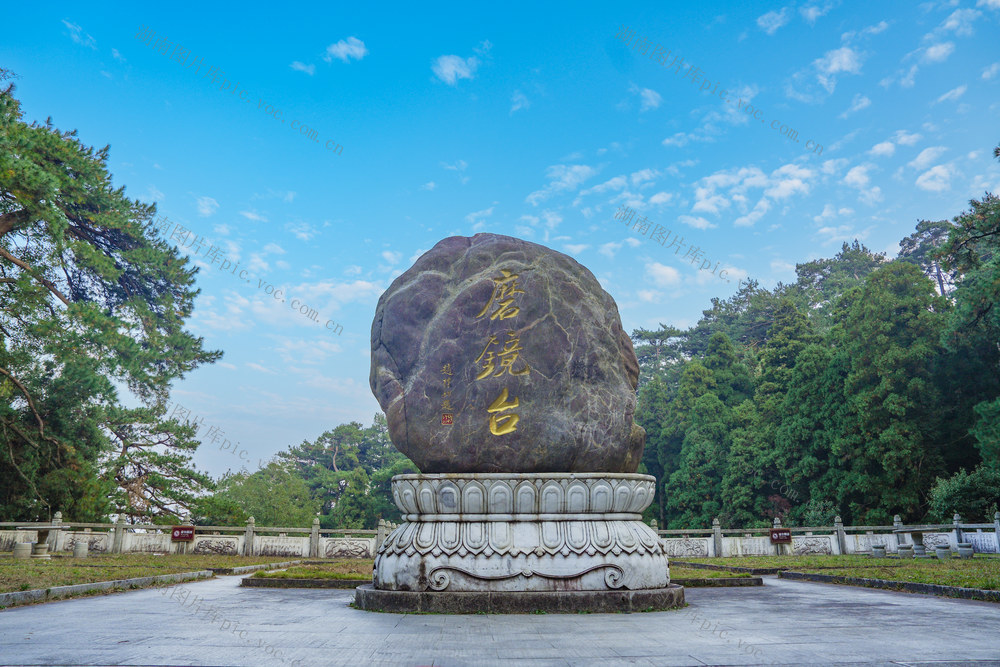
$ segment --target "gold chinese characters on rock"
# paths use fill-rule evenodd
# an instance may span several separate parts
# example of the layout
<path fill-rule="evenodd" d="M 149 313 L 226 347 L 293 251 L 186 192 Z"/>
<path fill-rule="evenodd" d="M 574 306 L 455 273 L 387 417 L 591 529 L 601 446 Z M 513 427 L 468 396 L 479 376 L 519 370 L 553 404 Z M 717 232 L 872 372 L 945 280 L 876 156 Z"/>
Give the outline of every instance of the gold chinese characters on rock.
<path fill-rule="evenodd" d="M 530 366 L 519 357 L 522 350 L 518 334 L 512 330 L 506 330 L 506 340 L 502 341 L 500 332 L 488 334 L 481 355 L 473 362 L 479 369 L 475 378 L 476 382 L 491 378 L 499 378 L 505 375 L 515 378 L 529 374 Z M 500 277 L 493 278 L 494 287 L 488 302 L 476 316 L 477 320 L 488 315 L 490 322 L 514 318 L 521 310 L 515 303 L 516 295 L 525 294 L 517 287 L 519 275 L 502 269 Z M 495 436 L 501 436 L 515 431 L 520 417 L 514 410 L 520 406 L 518 397 L 510 398 L 510 387 L 506 385 L 486 409 L 490 431 Z"/>
<path fill-rule="evenodd" d="M 454 421 L 453 408 L 450 401 L 451 391 L 451 386 L 453 373 L 450 362 L 442 366 L 442 386 L 443 388 L 441 410 L 441 425 L 453 425 Z"/>

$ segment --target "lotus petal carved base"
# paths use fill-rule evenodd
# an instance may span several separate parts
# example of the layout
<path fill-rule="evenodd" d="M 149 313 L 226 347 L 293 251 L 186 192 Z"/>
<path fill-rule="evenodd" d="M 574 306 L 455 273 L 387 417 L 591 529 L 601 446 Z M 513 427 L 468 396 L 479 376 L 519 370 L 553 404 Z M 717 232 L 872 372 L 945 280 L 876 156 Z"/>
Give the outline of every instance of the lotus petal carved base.
<path fill-rule="evenodd" d="M 511 592 L 642 590 L 667 588 L 669 581 L 668 558 L 656 533 L 641 521 L 641 512 L 653 501 L 653 476 L 603 473 L 467 474 L 401 475 L 392 480 L 394 498 L 403 513 L 404 522 L 385 539 L 376 556 L 373 578 L 374 589 L 397 591 Z"/>

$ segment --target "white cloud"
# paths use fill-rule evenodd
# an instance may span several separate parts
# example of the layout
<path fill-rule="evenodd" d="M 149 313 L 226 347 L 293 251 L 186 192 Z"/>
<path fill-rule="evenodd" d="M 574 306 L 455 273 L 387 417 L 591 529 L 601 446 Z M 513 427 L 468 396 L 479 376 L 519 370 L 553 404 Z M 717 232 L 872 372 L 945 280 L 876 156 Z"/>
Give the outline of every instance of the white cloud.
<path fill-rule="evenodd" d="M 399 252 L 386 250 L 381 253 L 381 257 L 387 262 L 391 265 L 396 265 L 401 259 L 403 255 Z"/>
<path fill-rule="evenodd" d="M 246 366 L 251 369 L 262 373 L 274 375 L 278 375 L 279 374 L 275 371 L 259 364 L 252 362 L 246 362 Z"/>
<path fill-rule="evenodd" d="M 240 211 L 239 214 L 248 219 L 255 221 L 261 221 L 266 222 L 267 218 L 259 214 L 255 211 Z"/>
<path fill-rule="evenodd" d="M 429 181 L 429 182 L 421 186 L 422 191 L 423 190 L 432 191 L 436 188 L 436 183 L 433 181 Z"/>
<path fill-rule="evenodd" d="M 954 50 L 954 44 L 951 42 L 943 42 L 931 46 L 926 49 L 922 58 L 922 62 L 933 63 L 942 62 L 948 58 Z"/>
<path fill-rule="evenodd" d="M 928 166 L 947 150 L 944 146 L 929 147 L 920 152 L 915 159 L 908 163 L 909 166 L 917 170 L 925 169 Z"/>
<path fill-rule="evenodd" d="M 982 79 L 988 80 L 996 76 L 1000 71 L 1000 62 L 996 62 L 983 69 L 982 75 Z"/>
<path fill-rule="evenodd" d="M 111 49 L 112 56 L 114 59 L 123 63 L 127 62 L 126 60 L 116 48 Z"/>
<path fill-rule="evenodd" d="M 870 178 L 868 174 L 869 170 L 874 168 L 874 165 L 858 165 L 849 170 L 843 179 L 843 183 L 858 190 L 864 202 L 871 204 L 881 199 L 881 189 L 877 186 L 869 188 Z"/>
<path fill-rule="evenodd" d="M 586 244 L 565 244 L 564 247 L 568 252 L 572 254 L 577 255 L 581 253 L 585 250 L 589 248 L 590 246 Z"/>
<path fill-rule="evenodd" d="M 225 236 L 229 234 L 231 230 L 229 226 L 224 224 L 214 225 L 213 230 L 214 232 L 223 236 Z"/>
<path fill-rule="evenodd" d="M 213 214 L 218 210 L 219 206 L 218 202 L 214 198 L 206 196 L 201 197 L 197 197 L 196 203 L 198 212 L 200 216 L 205 217 L 211 216 Z"/>
<path fill-rule="evenodd" d="M 352 35 L 345 40 L 341 40 L 328 46 L 324 58 L 325 62 L 331 62 L 334 57 L 346 63 L 353 59 L 360 61 L 368 52 L 363 42 Z"/>
<path fill-rule="evenodd" d="M 155 186 L 149 185 L 147 189 L 148 198 L 156 202 L 163 201 L 165 197 L 164 193 L 156 188 Z"/>
<path fill-rule="evenodd" d="M 684 215 L 678 217 L 679 221 L 685 224 L 698 229 L 709 229 L 717 226 L 706 219 L 702 217 Z"/>
<path fill-rule="evenodd" d="M 939 192 L 950 189 L 950 180 L 954 174 L 951 168 L 947 165 L 937 165 L 920 175 L 916 180 L 915 184 L 922 190 L 933 192 Z"/>
<path fill-rule="evenodd" d="M 519 90 L 515 90 L 511 98 L 512 105 L 509 113 L 512 114 L 518 110 L 530 108 L 530 102 L 526 96 Z"/>
<path fill-rule="evenodd" d="M 790 18 L 790 11 L 788 7 L 783 7 L 780 12 L 776 11 L 771 11 L 764 14 L 757 18 L 757 25 L 769 35 L 773 35 L 778 29 L 787 24 Z"/>
<path fill-rule="evenodd" d="M 899 130 L 894 135 L 893 139 L 897 144 L 910 146 L 914 145 L 922 138 L 920 134 L 912 133 L 908 133 L 903 130 Z"/>
<path fill-rule="evenodd" d="M 962 85 L 945 93 L 936 99 L 937 103 L 944 101 L 952 101 L 956 100 L 964 94 L 967 89 L 967 85 Z"/>
<path fill-rule="evenodd" d="M 811 25 L 814 24 L 817 19 L 823 16 L 833 8 L 834 4 L 833 2 L 825 4 L 821 7 L 817 5 L 813 5 L 800 8 L 799 11 L 805 21 Z"/>
<path fill-rule="evenodd" d="M 866 96 L 859 94 L 855 94 L 852 100 L 850 107 L 838 116 L 842 119 L 853 113 L 871 106 L 871 100 Z"/>
<path fill-rule="evenodd" d="M 978 0 L 977 6 L 981 7 L 984 6 L 990 9 L 1000 10 L 1000 0 Z"/>
<path fill-rule="evenodd" d="M 740 227 L 747 226 L 753 226 L 757 222 L 770 210 L 771 205 L 768 199 L 760 199 L 751 211 L 747 214 L 739 217 L 734 220 L 734 226 Z"/>
<path fill-rule="evenodd" d="M 658 108 L 661 104 L 662 98 L 660 94 L 653 90 L 648 88 L 640 88 L 634 84 L 630 86 L 630 92 L 640 95 L 641 101 L 640 112 Z"/>
<path fill-rule="evenodd" d="M 824 161 L 821 166 L 821 172 L 826 175 L 831 175 L 839 171 L 848 164 L 849 161 L 845 158 L 839 158 L 837 159 L 832 159 Z"/>
<path fill-rule="evenodd" d="M 293 61 L 290 65 L 291 69 L 303 72 L 311 76 L 314 75 L 315 69 L 315 64 L 309 64 L 307 65 L 299 61 Z"/>
<path fill-rule="evenodd" d="M 973 26 L 975 22 L 983 13 L 973 9 L 957 9 L 940 25 L 940 30 L 945 31 L 954 31 L 957 35 L 964 36 L 968 36 L 973 34 Z"/>
<path fill-rule="evenodd" d="M 263 251 L 266 254 L 272 254 L 283 255 L 287 253 L 281 246 L 277 244 L 272 242 L 264 246 Z"/>
<path fill-rule="evenodd" d="M 849 46 L 845 46 L 825 53 L 823 57 L 815 60 L 813 64 L 819 72 L 817 79 L 822 86 L 829 92 L 833 92 L 836 85 L 836 74 L 843 73 L 860 74 L 861 60 L 860 54 Z"/>
<path fill-rule="evenodd" d="M 609 242 L 600 246 L 598 250 L 599 253 L 606 256 L 610 259 L 613 259 L 615 254 L 624 244 L 620 242 Z"/>
<path fill-rule="evenodd" d="M 89 34 L 84 35 L 82 28 L 80 25 L 72 23 L 65 19 L 61 22 L 69 29 L 71 40 L 80 45 L 96 50 L 96 40 Z"/>
<path fill-rule="evenodd" d="M 465 170 L 468 164 L 463 160 L 458 160 L 455 164 L 451 165 L 442 162 L 441 166 L 447 170 L 452 170 L 461 172 Z"/>
<path fill-rule="evenodd" d="M 297 238 L 304 241 L 309 241 L 317 234 L 317 230 L 309 224 L 304 222 L 293 223 L 289 222 L 283 227 Z"/>
<path fill-rule="evenodd" d="M 546 175 L 550 182 L 545 188 L 531 193 L 526 197 L 525 201 L 536 206 L 542 201 L 555 194 L 567 190 L 574 190 L 585 181 L 597 173 L 594 168 L 584 165 L 565 165 L 561 164 L 549 166 L 546 171 Z"/>
<path fill-rule="evenodd" d="M 658 287 L 668 287 L 680 284 L 681 278 L 679 271 L 672 267 L 667 266 L 657 262 L 652 262 L 645 265 L 646 274 L 653 282 Z"/>
<path fill-rule="evenodd" d="M 662 192 L 658 192 L 649 198 L 649 203 L 653 205 L 659 205 L 668 203 L 673 197 L 672 193 Z"/>
<path fill-rule="evenodd" d="M 486 218 L 492 215 L 495 207 L 491 206 L 490 208 L 469 213 L 465 217 L 466 221 L 474 226 L 484 224 Z"/>
<path fill-rule="evenodd" d="M 869 151 L 870 154 L 877 157 L 888 157 L 893 155 L 895 151 L 895 144 L 890 141 L 884 141 L 872 147 Z"/>
<path fill-rule="evenodd" d="M 355 265 L 351 265 L 344 269 L 343 273 L 348 276 L 353 276 L 360 275 L 363 270 L 361 266 Z"/>
<path fill-rule="evenodd" d="M 432 70 L 439 79 L 447 84 L 452 86 L 456 85 L 459 79 L 472 79 L 479 64 L 479 60 L 475 57 L 464 59 L 456 55 L 445 55 L 437 58 L 432 65 Z"/>

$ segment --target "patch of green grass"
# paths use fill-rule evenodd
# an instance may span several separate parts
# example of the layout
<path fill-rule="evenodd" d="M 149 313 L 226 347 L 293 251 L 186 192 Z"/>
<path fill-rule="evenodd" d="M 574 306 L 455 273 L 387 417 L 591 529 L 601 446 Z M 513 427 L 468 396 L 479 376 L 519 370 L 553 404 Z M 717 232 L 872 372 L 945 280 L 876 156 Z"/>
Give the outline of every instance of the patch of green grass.
<path fill-rule="evenodd" d="M 284 561 L 288 558 L 197 555 L 118 554 L 91 556 L 85 559 L 75 559 L 67 556 L 55 555 L 48 561 L 32 559 L 14 559 L 10 554 L 0 555 L 0 593 L 49 588 L 60 586 L 116 580 L 202 570 L 210 568 L 225 568 Z"/>
<path fill-rule="evenodd" d="M 732 578 L 749 577 L 754 576 L 749 573 L 702 569 L 688 568 L 681 566 L 669 565 L 670 579 L 698 579 L 721 578 Z"/>
<path fill-rule="evenodd" d="M 301 579 L 353 579 L 368 580 L 372 578 L 373 560 L 369 559 L 340 559 L 319 565 L 313 564 L 308 565 L 294 566 L 284 570 L 274 571 L 259 571 L 252 576 L 260 578 Z"/>
<path fill-rule="evenodd" d="M 880 566 L 888 561 L 873 558 L 866 555 L 808 555 L 804 556 L 755 556 L 712 558 L 677 558 L 677 560 L 723 566 L 753 568 L 771 568 L 794 569 L 805 567 L 821 568 L 830 567 L 840 568 L 849 567 Z"/>
<path fill-rule="evenodd" d="M 970 560 L 952 559 L 944 561 L 934 559 L 900 560 L 882 567 L 847 568 L 829 569 L 801 568 L 796 571 L 830 575 L 867 578 L 962 587 L 990 590 L 1000 590 L 1000 559 L 976 558 Z"/>

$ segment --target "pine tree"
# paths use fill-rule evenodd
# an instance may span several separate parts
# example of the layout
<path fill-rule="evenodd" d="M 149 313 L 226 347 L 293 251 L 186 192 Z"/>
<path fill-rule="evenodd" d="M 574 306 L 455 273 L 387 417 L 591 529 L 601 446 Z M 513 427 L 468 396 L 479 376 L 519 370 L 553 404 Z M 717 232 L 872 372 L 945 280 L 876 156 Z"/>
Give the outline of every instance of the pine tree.
<path fill-rule="evenodd" d="M 204 363 L 215 362 L 222 353 L 202 350 L 202 341 L 183 329 L 198 291 L 193 288 L 195 269 L 186 268 L 188 262 L 146 227 L 156 208 L 127 199 L 123 188 L 113 189 L 106 167 L 109 147 L 96 151 L 81 144 L 74 133 L 24 121 L 11 84 L 0 93 L 0 480 L 0 518 L 40 519 L 59 508 L 69 520 L 99 520 L 112 511 L 135 517 L 174 516 L 185 510 L 206 479 L 190 467 L 191 440 L 163 419 L 163 407 L 171 382 Z M 117 386 L 125 387 L 145 408 L 127 411 L 120 405 Z M 115 451 L 108 467 L 100 465 Z"/>

